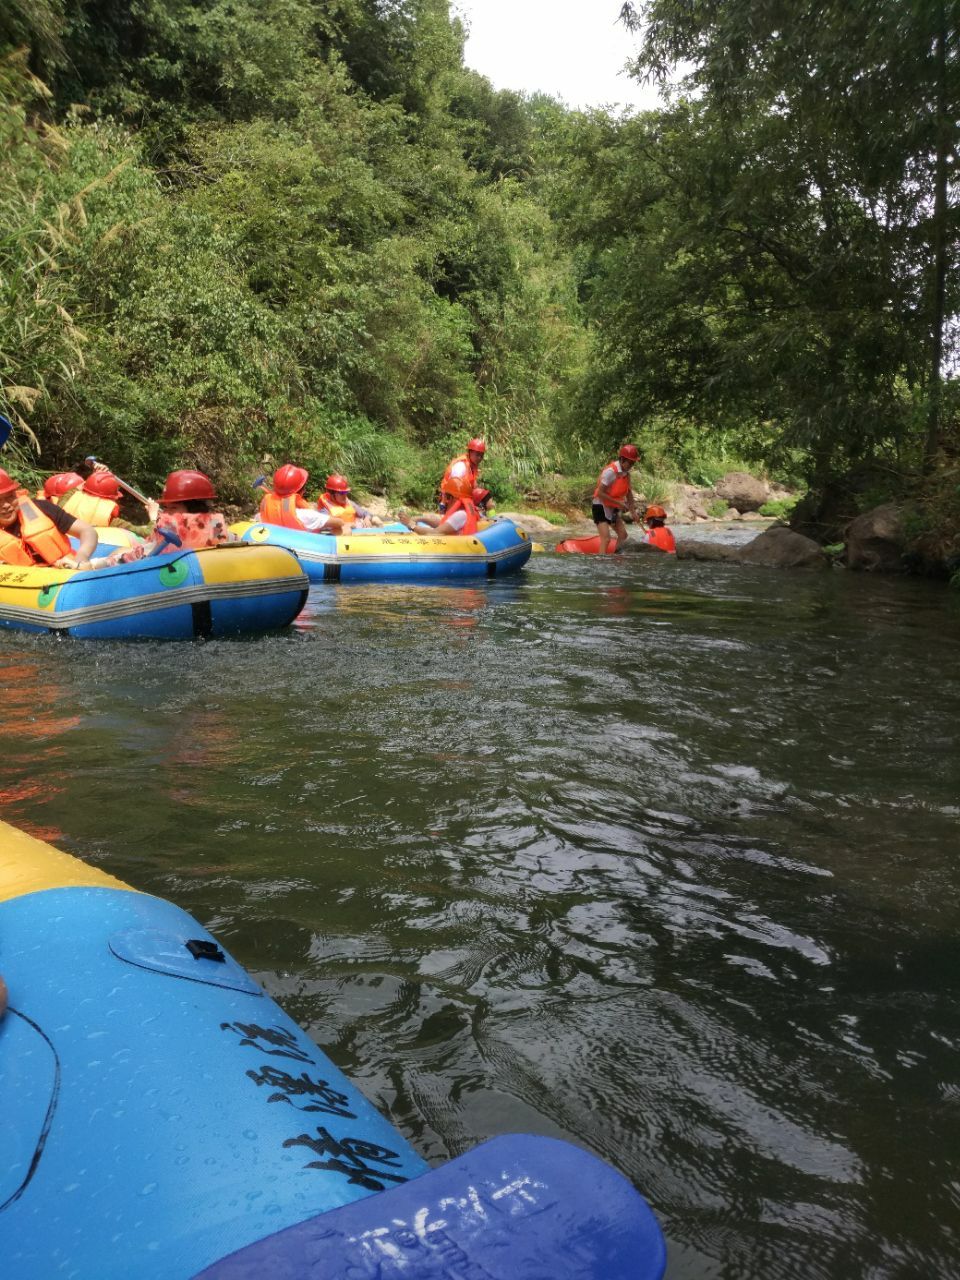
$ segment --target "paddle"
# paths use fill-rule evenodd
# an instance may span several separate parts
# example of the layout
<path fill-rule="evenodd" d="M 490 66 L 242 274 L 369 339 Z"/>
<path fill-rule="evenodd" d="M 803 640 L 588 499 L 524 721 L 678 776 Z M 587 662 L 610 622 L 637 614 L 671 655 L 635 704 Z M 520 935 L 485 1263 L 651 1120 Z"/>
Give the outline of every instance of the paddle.
<path fill-rule="evenodd" d="M 158 524 L 155 528 L 155 532 L 162 540 L 153 547 L 150 551 L 147 558 L 164 553 L 169 545 L 179 547 L 183 547 L 182 539 L 177 532 L 169 528 Z"/>
<path fill-rule="evenodd" d="M 149 499 L 139 490 L 125 482 L 113 473 L 119 488 L 140 502 L 149 509 L 153 504 L 153 500 Z M 90 455 L 85 458 L 85 463 L 91 466 L 100 460 L 95 455 Z"/>
<path fill-rule="evenodd" d="M 11 422 L 4 416 L 0 413 L 0 448 L 2 448 L 11 435 L 13 428 Z"/>

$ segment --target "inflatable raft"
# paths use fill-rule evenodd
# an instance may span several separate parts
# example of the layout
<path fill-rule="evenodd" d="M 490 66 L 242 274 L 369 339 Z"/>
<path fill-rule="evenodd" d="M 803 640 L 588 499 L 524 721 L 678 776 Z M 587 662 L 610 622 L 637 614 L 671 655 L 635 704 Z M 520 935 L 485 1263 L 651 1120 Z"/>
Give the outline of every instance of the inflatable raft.
<path fill-rule="evenodd" d="M 600 541 L 599 534 L 594 536 L 577 539 L 567 539 L 556 544 L 554 548 L 556 552 L 561 553 L 588 554 L 599 555 Z M 617 538 L 610 538 L 606 550 L 606 554 L 615 554 L 618 545 Z"/>
<path fill-rule="evenodd" d="M 262 523 L 239 523 L 231 528 L 245 542 L 286 547 L 297 555 L 312 582 L 425 582 L 498 577 L 521 570 L 533 551 L 528 535 L 508 520 L 497 520 L 473 536 L 421 536 L 404 531 L 364 530 L 340 536 L 318 534 Z"/>
<path fill-rule="evenodd" d="M 35 566 L 23 567 L 0 564 L 0 626 L 36 632 L 58 632 L 84 638 L 107 639 L 159 638 L 184 639 L 272 630 L 289 624 L 303 608 L 310 585 L 297 559 L 282 547 L 236 545 L 159 555 L 112 568 L 84 571 Z"/>
<path fill-rule="evenodd" d="M 665 1265 L 664 1241 L 650 1209 L 625 1179 L 593 1156 L 552 1138 L 499 1137 L 433 1171 L 210 934 L 185 913 L 0 822 L 0 968 L 9 989 L 9 1007 L 0 1021 L 0 1088 L 4 1117 L 0 1162 L 0 1252 L 5 1280 L 130 1280 L 343 1280 L 544 1280 L 659 1280 Z"/>

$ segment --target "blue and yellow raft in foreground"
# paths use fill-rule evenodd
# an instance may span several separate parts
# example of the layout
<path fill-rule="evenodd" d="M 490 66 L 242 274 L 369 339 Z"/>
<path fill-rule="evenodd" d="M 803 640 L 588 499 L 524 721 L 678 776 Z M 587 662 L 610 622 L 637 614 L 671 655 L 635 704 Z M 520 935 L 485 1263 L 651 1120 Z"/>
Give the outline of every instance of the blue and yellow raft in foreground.
<path fill-rule="evenodd" d="M 235 544 L 194 551 L 181 551 L 96 570 L 82 571 L 41 566 L 23 567 L 0 564 L 0 626 L 36 632 L 56 632 L 94 639 L 184 639 L 267 631 L 288 625 L 303 608 L 310 583 L 295 556 L 280 547 Z"/>
<path fill-rule="evenodd" d="M 427 582 L 500 577 L 520 570 L 532 554 L 531 539 L 510 520 L 499 519 L 473 536 L 421 536 L 405 531 L 401 525 L 388 530 L 366 529 L 339 536 L 313 533 L 269 524 L 245 522 L 230 527 L 244 542 L 286 547 L 297 555 L 312 582 Z"/>
<path fill-rule="evenodd" d="M 0 971 L 8 982 L 10 1005 L 0 1024 L 0 1090 L 4 1118 L 0 1148 L 0 1249 L 4 1280 L 192 1280 L 344 1280 L 575 1280 L 658 1280 L 666 1264 L 663 1240 L 651 1211 L 627 1181 L 599 1160 L 561 1141 L 523 1136 L 499 1137 L 433 1171 L 193 917 L 0 822 Z"/>

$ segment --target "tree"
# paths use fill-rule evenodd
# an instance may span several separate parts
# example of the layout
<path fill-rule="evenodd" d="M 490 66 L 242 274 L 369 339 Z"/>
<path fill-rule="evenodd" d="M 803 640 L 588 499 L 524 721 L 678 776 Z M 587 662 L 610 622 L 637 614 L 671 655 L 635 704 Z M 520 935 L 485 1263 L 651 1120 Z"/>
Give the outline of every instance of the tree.
<path fill-rule="evenodd" d="M 926 405 L 924 450 L 928 464 L 943 442 L 942 371 L 956 360 L 950 321 L 959 308 L 956 284 L 960 231 L 955 197 L 960 66 L 956 7 L 939 0 L 865 0 L 854 6 L 839 0 L 805 0 L 787 5 L 735 0 L 693 7 L 678 0 L 649 0 L 641 5 L 624 4 L 621 17 L 645 33 L 636 73 L 666 79 L 675 65 L 690 64 L 684 86 L 697 100 L 717 146 L 753 150 L 750 179 L 793 195 L 815 213 L 817 237 L 798 264 L 808 280 L 821 283 L 820 298 L 807 294 L 825 333 L 834 332 L 825 350 L 828 397 L 819 407 L 821 464 L 838 441 L 850 456 L 863 444 L 853 427 L 865 391 L 889 412 L 900 384 L 922 395 Z M 868 316 L 882 329 L 892 320 L 903 330 L 897 378 L 878 378 L 871 351 L 843 341 L 845 327 Z M 743 226 L 756 244 L 774 234 L 781 269 L 787 274 L 789 249 L 777 232 L 754 215 Z M 772 152 L 759 145 L 771 119 L 782 133 L 781 149 Z M 846 299 L 837 299 L 831 286 L 835 269 L 846 261 Z M 732 194 L 729 187 L 718 193 L 717 213 L 723 214 Z M 871 289 L 856 279 L 858 261 L 862 275 L 879 273 Z M 845 319 L 839 330 L 831 319 L 840 313 Z"/>

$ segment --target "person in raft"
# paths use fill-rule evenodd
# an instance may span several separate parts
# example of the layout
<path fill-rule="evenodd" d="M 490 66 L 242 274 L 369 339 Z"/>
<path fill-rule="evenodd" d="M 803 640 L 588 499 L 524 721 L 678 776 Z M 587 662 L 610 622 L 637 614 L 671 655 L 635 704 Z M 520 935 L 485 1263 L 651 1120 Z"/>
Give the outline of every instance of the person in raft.
<path fill-rule="evenodd" d="M 324 491 L 318 496 L 317 511 L 326 511 L 328 515 L 348 526 L 357 527 L 381 527 L 382 521 L 367 509 L 357 505 L 351 500 L 349 483 L 346 477 L 338 473 L 333 473 L 327 476 Z"/>
<path fill-rule="evenodd" d="M 666 514 L 664 508 L 658 505 L 648 505 L 645 511 L 644 517 L 647 528 L 643 541 L 668 554 L 676 554 L 676 545 L 673 533 L 665 526 Z"/>
<path fill-rule="evenodd" d="M 88 568 L 90 559 L 97 546 L 97 533 L 93 527 L 48 500 L 33 498 L 13 480 L 5 470 L 0 469 L 0 562 L 9 565 L 21 566 L 44 565 L 68 568 Z M 79 545 L 75 552 L 68 540 L 69 535 L 77 538 Z"/>
<path fill-rule="evenodd" d="M 103 464 L 98 464 L 90 475 L 80 485 L 69 490 L 58 501 L 62 509 L 93 526 L 106 527 L 113 523 L 117 523 L 120 512 L 119 504 L 122 494 L 115 476 Z"/>
<path fill-rule="evenodd" d="M 193 470 L 179 470 L 169 474 L 158 502 L 149 502 L 148 513 L 155 525 L 144 541 L 133 547 L 118 550 L 105 557 L 92 561 L 90 567 L 97 569 L 123 563 L 130 563 L 157 554 L 208 548 L 236 541 L 235 535 L 230 532 L 225 516 L 213 508 L 217 495 L 214 485 L 204 473 Z M 162 530 L 174 535 L 173 539 L 165 537 Z"/>
<path fill-rule="evenodd" d="M 337 535 L 344 532 L 344 522 L 326 510 L 319 510 L 307 501 L 303 495 L 310 474 L 306 469 L 287 463 L 276 469 L 273 478 L 273 488 L 262 498 L 259 509 L 259 518 L 264 523 L 305 531 Z"/>
<path fill-rule="evenodd" d="M 81 487 L 84 482 L 83 476 L 75 472 L 54 473 L 46 479 L 42 488 L 38 490 L 34 496 L 38 499 L 44 499 L 62 505 L 62 499 L 72 491 Z"/>
<path fill-rule="evenodd" d="M 451 460 L 446 469 L 440 483 L 440 504 L 441 514 L 445 515 L 461 500 L 470 499 L 473 489 L 478 486 L 480 470 L 486 450 L 486 445 L 483 439 L 476 437 L 469 440 L 465 452 Z"/>
<path fill-rule="evenodd" d="M 639 519 L 631 487 L 630 470 L 639 459 L 639 451 L 634 444 L 624 444 L 619 451 L 618 458 L 607 464 L 601 472 L 593 496 L 592 517 L 597 526 L 599 537 L 599 555 L 605 556 L 613 525 L 617 539 L 616 552 L 620 552 L 627 540 L 628 534 L 623 518 L 623 512 L 628 509 L 635 520 Z"/>
<path fill-rule="evenodd" d="M 467 521 L 465 513 L 461 511 L 452 514 L 448 521 L 444 515 L 426 513 L 409 520 L 401 513 L 398 518 L 413 531 L 426 535 L 431 532 L 435 534 L 442 533 L 461 533 Z M 478 519 L 478 528 L 485 527 L 489 523 L 493 502 L 488 489 L 477 486 L 472 490 L 472 500 L 476 508 Z M 426 526 L 419 529 L 415 526 Z"/>

